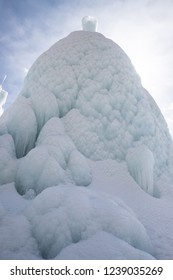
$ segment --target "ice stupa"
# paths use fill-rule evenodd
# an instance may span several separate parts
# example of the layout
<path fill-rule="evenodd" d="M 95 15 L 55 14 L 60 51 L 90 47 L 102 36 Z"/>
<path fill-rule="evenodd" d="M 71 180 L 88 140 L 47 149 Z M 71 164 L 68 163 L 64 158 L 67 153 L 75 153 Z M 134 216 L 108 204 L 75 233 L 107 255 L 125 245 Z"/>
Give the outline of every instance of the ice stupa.
<path fill-rule="evenodd" d="M 116 162 L 123 162 L 132 177 L 143 190 L 151 195 L 155 194 L 155 183 L 163 173 L 171 182 L 173 178 L 173 144 L 165 121 L 157 105 L 146 89 L 142 86 L 140 78 L 136 72 L 129 58 L 119 46 L 99 33 L 95 32 L 97 23 L 92 17 L 84 17 L 83 22 L 83 30 L 74 32 L 56 43 L 38 58 L 29 71 L 24 82 L 23 88 L 14 104 L 2 116 L 0 120 L 0 184 L 14 183 L 16 190 L 26 199 L 33 199 L 25 214 L 32 228 L 33 234 L 43 258 L 62 258 L 66 249 L 74 257 L 80 246 L 76 245 L 68 250 L 68 245 L 84 240 L 82 244 L 85 249 L 85 240 L 91 240 L 88 248 L 92 248 L 93 241 L 97 239 L 99 249 L 103 238 L 110 239 L 120 252 L 123 247 L 125 254 L 130 251 L 134 258 L 151 258 L 152 248 L 144 226 L 138 221 L 131 210 L 114 199 L 114 203 L 110 197 L 99 195 L 85 187 L 90 185 L 93 179 L 92 168 L 92 163 L 98 164 L 105 161 Z M 118 258 L 115 252 L 111 252 L 109 256 L 102 254 L 106 257 Z M 98 258 L 101 252 L 92 258 Z M 139 250 L 146 251 L 140 254 Z"/>
<path fill-rule="evenodd" d="M 96 161 L 107 159 L 127 161 L 129 172 L 144 190 L 153 194 L 153 181 L 165 172 L 172 174 L 172 141 L 165 121 L 157 105 L 147 91 L 142 87 L 140 79 L 126 54 L 119 46 L 99 33 L 86 31 L 76 31 L 55 44 L 38 58 L 31 68 L 25 80 L 23 88 L 16 101 L 10 109 L 2 116 L 0 124 L 0 135 L 6 139 L 6 146 L 2 148 L 5 156 L 1 156 L 2 166 L 0 171 L 1 184 L 15 180 L 17 190 L 22 194 L 31 189 L 38 193 L 47 187 L 57 184 L 71 181 L 78 185 L 89 185 L 92 177 L 86 158 Z M 97 23 L 93 17 L 83 17 L 83 29 L 95 31 Z M 6 161 L 10 167 L 7 174 Z"/>

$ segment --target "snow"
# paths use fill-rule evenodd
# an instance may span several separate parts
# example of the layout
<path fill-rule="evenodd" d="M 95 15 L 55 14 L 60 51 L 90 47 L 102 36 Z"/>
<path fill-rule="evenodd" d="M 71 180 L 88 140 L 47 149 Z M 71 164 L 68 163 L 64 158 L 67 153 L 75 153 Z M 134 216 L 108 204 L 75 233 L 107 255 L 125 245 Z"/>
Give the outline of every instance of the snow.
<path fill-rule="evenodd" d="M 88 239 L 99 231 L 103 231 L 111 233 L 114 236 L 116 236 L 137 248 L 148 252 L 152 252 L 152 248 L 144 227 L 124 205 L 118 201 L 107 198 L 104 194 L 100 196 L 96 193 L 86 188 L 76 187 L 72 186 L 60 187 L 54 187 L 47 189 L 35 198 L 28 209 L 27 214 L 31 223 L 33 234 L 37 241 L 43 258 L 53 258 L 64 248 L 73 243 L 81 243 L 79 241 Z"/>
<path fill-rule="evenodd" d="M 145 260 L 149 259 L 150 260 L 154 259 L 153 256 L 145 252 L 135 248 L 130 245 L 126 242 L 106 232 L 100 232 L 91 237 L 88 241 L 84 240 L 79 243 L 76 243 L 68 246 L 60 252 L 55 259 L 64 260 L 89 260 L 93 259 L 106 260 L 104 259 L 114 260 L 118 259 L 125 260 L 135 260 L 133 259 L 141 260 L 145 259 Z M 97 248 L 97 251 L 94 249 Z"/>
<path fill-rule="evenodd" d="M 22 90 L 14 104 L 0 117 L 0 244 L 2 248 L 0 258 L 40 259 L 44 258 L 65 259 L 100 259 L 173 259 L 173 203 L 173 143 L 165 121 L 156 103 L 144 88 L 129 58 L 118 45 L 97 32 L 93 32 L 95 19 L 85 18 L 83 31 L 74 32 L 54 45 L 37 59 L 27 74 Z"/>
<path fill-rule="evenodd" d="M 0 249 L 1 247 L 0 254 L 0 259 L 35 259 L 38 252 L 37 245 L 34 239 L 31 234 L 31 227 L 28 221 L 24 215 L 14 215 L 6 214 L 4 209 L 2 205 L 0 203 Z"/>

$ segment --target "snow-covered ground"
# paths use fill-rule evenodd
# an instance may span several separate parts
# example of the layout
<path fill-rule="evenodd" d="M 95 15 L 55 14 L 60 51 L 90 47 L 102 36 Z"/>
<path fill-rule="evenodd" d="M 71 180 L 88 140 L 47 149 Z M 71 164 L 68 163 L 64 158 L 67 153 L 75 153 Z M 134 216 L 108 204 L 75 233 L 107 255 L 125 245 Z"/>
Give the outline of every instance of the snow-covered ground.
<path fill-rule="evenodd" d="M 23 88 L 16 101 L 0 118 L 0 259 L 169 259 L 173 259 L 173 144 L 165 121 L 157 105 L 147 91 L 142 87 L 140 79 L 127 56 L 119 46 L 95 31 L 97 23 L 95 19 L 85 17 L 83 21 L 84 31 L 74 32 L 58 42 L 36 60 L 25 79 Z"/>

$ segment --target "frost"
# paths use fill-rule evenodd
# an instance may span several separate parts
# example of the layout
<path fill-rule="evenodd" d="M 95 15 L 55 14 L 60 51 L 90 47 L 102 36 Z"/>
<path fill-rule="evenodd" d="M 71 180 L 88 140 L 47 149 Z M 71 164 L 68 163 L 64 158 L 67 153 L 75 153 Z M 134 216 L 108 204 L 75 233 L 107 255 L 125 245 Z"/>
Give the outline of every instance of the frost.
<path fill-rule="evenodd" d="M 70 186 L 64 187 L 54 187 L 47 189 L 37 196 L 31 204 L 27 211 L 27 215 L 32 225 L 33 234 L 36 239 L 43 258 L 53 258 L 64 248 L 73 243 L 76 243 L 90 238 L 101 231 L 107 232 L 125 241 L 134 247 L 150 253 L 152 252 L 150 241 L 142 224 L 127 209 L 123 204 L 111 199 L 104 195 L 100 195 L 92 191 L 85 188 Z"/>

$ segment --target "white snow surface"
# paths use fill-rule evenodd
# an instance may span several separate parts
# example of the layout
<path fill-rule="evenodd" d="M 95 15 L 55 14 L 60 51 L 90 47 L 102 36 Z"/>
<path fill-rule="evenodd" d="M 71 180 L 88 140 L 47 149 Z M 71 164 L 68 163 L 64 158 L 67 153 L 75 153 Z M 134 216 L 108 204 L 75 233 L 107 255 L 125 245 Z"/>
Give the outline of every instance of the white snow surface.
<path fill-rule="evenodd" d="M 0 259 L 40 259 L 44 258 L 65 259 L 173 259 L 173 144 L 165 121 L 157 105 L 147 91 L 142 87 L 140 79 L 127 56 L 119 46 L 99 33 L 85 31 L 74 32 L 54 45 L 37 59 L 28 73 L 22 90 L 14 104 L 0 117 Z"/>
<path fill-rule="evenodd" d="M 94 259 L 105 260 L 105 259 L 114 260 L 119 259 L 124 260 L 129 259 L 127 260 L 132 260 L 136 259 L 140 260 L 154 259 L 151 255 L 145 252 L 135 248 L 130 245 L 126 242 L 122 240 L 121 240 L 109 233 L 100 231 L 98 234 L 96 234 L 88 240 L 84 240 L 78 243 L 73 244 L 68 246 L 59 253 L 55 259 L 65 260 L 69 259 L 76 260 L 81 260 L 79 259 L 86 260 Z M 97 251 L 94 249 L 97 248 Z"/>
<path fill-rule="evenodd" d="M 27 212 L 27 215 L 31 223 L 33 234 L 38 242 L 41 253 L 44 258 L 53 258 L 64 248 L 73 243 L 78 243 L 82 240 L 88 239 L 98 232 L 103 231 L 110 233 L 114 236 L 116 236 L 137 248 L 147 252 L 152 252 L 152 249 L 149 238 L 144 227 L 124 205 L 118 201 L 107 198 L 104 194 L 100 195 L 86 188 L 70 186 L 64 187 L 55 187 L 49 188 L 36 197 L 30 206 Z"/>

